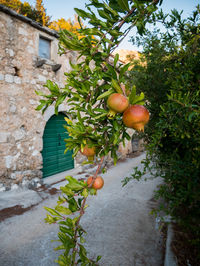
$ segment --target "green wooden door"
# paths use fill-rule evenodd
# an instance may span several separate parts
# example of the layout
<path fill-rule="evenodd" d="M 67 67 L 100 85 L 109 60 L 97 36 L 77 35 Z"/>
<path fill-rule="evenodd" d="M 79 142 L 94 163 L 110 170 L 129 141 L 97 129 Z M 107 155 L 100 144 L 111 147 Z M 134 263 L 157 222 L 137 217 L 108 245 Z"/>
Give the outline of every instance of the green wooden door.
<path fill-rule="evenodd" d="M 49 120 L 46 125 L 43 136 L 43 149 L 42 153 L 43 159 L 43 177 L 45 177 L 58 173 L 74 168 L 74 161 L 72 157 L 72 151 L 69 151 L 65 154 L 64 155 L 65 145 L 64 139 L 70 138 L 68 137 L 67 130 L 62 126 L 66 123 L 64 119 L 65 115 L 61 113 L 57 114 L 59 115 L 53 115 Z"/>

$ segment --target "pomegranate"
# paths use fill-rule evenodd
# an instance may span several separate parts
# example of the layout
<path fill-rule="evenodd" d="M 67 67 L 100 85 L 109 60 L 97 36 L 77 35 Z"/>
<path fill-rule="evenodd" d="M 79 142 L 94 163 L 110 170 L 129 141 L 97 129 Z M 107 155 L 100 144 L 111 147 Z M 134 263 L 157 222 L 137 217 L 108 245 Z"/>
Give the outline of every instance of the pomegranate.
<path fill-rule="evenodd" d="M 103 186 L 104 185 L 104 181 L 102 177 L 101 176 L 97 176 L 94 181 L 93 186 L 92 184 L 92 188 L 97 189 L 101 189 Z M 87 183 L 89 187 L 93 181 L 94 177 L 93 179 L 93 176 L 91 176 L 87 179 Z"/>
<path fill-rule="evenodd" d="M 122 113 L 128 108 L 129 104 L 129 102 L 127 98 L 123 95 L 119 93 L 113 93 L 108 97 L 107 104 L 109 108 L 110 109 L 109 114 L 110 117 L 114 117 L 116 113 Z"/>
<path fill-rule="evenodd" d="M 90 147 L 86 144 L 82 151 L 80 151 L 82 154 L 88 157 L 88 160 L 92 160 L 91 161 L 94 159 L 95 151 L 95 147 Z"/>
<path fill-rule="evenodd" d="M 138 131 L 144 131 L 144 127 L 146 123 L 147 124 L 149 120 L 149 113 L 147 109 L 144 106 L 140 105 L 130 105 L 123 114 L 123 121 L 126 126 L 130 128 L 132 128 Z"/>

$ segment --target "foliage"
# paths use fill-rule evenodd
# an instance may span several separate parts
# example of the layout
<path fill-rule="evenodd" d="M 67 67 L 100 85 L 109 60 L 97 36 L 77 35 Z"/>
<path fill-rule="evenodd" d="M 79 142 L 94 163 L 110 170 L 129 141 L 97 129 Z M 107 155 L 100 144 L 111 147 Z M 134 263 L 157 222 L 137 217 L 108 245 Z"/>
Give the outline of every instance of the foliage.
<path fill-rule="evenodd" d="M 76 15 L 74 15 L 74 19 L 73 21 L 70 19 L 67 20 L 63 18 L 61 18 L 56 21 L 52 21 L 49 26 L 49 28 L 53 29 L 57 31 L 66 29 L 67 30 L 75 34 L 79 35 L 78 31 L 76 30 L 81 29 L 82 26 L 83 28 L 83 24 L 81 22 L 81 27 L 79 23 L 78 16 Z"/>
<path fill-rule="evenodd" d="M 42 18 L 40 20 L 42 21 L 35 20 L 39 22 L 44 26 L 48 26 L 50 22 L 50 18 L 51 17 L 47 16 L 46 11 L 43 4 L 43 0 L 36 0 L 36 3 L 35 8 L 38 12 L 40 17 Z"/>
<path fill-rule="evenodd" d="M 114 92 L 129 94 L 128 98 L 130 103 L 143 103 L 144 94 L 136 95 L 135 86 L 130 87 L 127 81 L 126 73 L 130 64 L 122 65 L 118 62 L 119 57 L 118 53 L 111 61 L 110 53 L 116 48 L 133 26 L 136 26 L 140 34 L 142 34 L 146 22 L 151 18 L 151 14 L 157 9 L 158 0 L 147 1 L 112 0 L 104 2 L 97 0 L 91 0 L 87 6 L 87 11 L 76 8 L 75 10 L 78 15 L 78 19 L 80 27 L 77 31 L 80 36 L 66 29 L 60 31 L 59 54 L 63 54 L 70 50 L 76 51 L 79 60 L 74 65 L 71 61 L 71 72 L 65 73 L 66 77 L 66 84 L 64 88 L 59 88 L 57 84 L 48 80 L 45 86 L 49 89 L 49 94 L 45 94 L 38 90 L 37 94 L 42 97 L 40 104 L 36 109 L 44 112 L 52 103 L 55 107 L 55 112 L 58 113 L 59 104 L 66 103 L 69 107 L 66 129 L 67 129 L 71 138 L 66 140 L 66 151 L 73 148 L 74 156 L 87 145 L 89 147 L 95 147 L 96 157 L 101 159 L 97 170 L 94 176 L 94 181 L 100 171 L 105 156 L 110 154 L 116 164 L 117 160 L 117 152 L 119 144 L 130 138 L 122 121 L 122 114 L 117 114 L 111 119 L 108 114 L 109 110 L 106 103 L 108 96 Z M 87 257 L 86 252 L 81 243 L 81 238 L 84 232 L 79 223 L 84 211 L 86 200 L 88 193 L 96 194 L 96 191 L 91 189 L 93 182 L 88 188 L 85 183 L 68 176 L 68 184 L 61 189 L 64 194 L 64 198 L 60 199 L 61 202 L 67 202 L 69 207 L 63 209 L 58 206 L 53 209 L 47 209 L 51 215 L 48 215 L 46 221 L 50 223 L 56 222 L 66 227 L 60 227 L 59 238 L 62 243 L 64 254 L 60 256 L 57 262 L 61 265 L 96 265 L 98 262 L 91 262 Z M 78 216 L 73 220 L 69 220 L 66 216 L 76 211 L 78 212 Z M 86 20 L 91 27 L 83 28 L 80 19 Z M 60 222 L 61 217 L 65 223 Z M 76 259 L 77 253 L 80 256 Z"/>
<path fill-rule="evenodd" d="M 75 265 L 76 259 L 76 254 L 80 255 L 77 264 L 83 262 L 85 263 L 81 265 L 96 265 L 99 260 L 100 260 L 100 256 L 97 257 L 96 261 L 89 260 L 87 256 L 87 252 L 84 247 L 83 244 L 85 241 L 84 237 L 85 231 L 79 223 L 82 216 L 84 212 L 87 207 L 85 204 L 87 198 L 89 194 L 94 195 L 96 194 L 96 190 L 92 188 L 87 187 L 87 183 L 77 180 L 71 176 L 66 177 L 68 184 L 60 188 L 62 192 L 62 196 L 58 198 L 57 204 L 54 209 L 46 207 L 44 208 L 51 214 L 47 214 L 45 221 L 50 224 L 57 223 L 59 226 L 60 233 L 59 231 L 58 235 L 61 245 L 54 249 L 56 250 L 64 250 L 64 254 L 59 256 L 58 260 L 56 262 L 60 265 Z M 67 207 L 63 206 L 64 203 L 67 203 Z M 73 213 L 73 217 L 67 217 L 65 216 L 72 215 Z M 76 212 L 78 215 L 75 217 Z M 72 253 L 69 251 L 73 250 Z"/>
<path fill-rule="evenodd" d="M 133 178 L 139 179 L 149 169 L 154 176 L 161 176 L 164 181 L 156 193 L 156 198 L 164 198 L 166 204 L 161 206 L 158 212 L 164 210 L 166 214 L 170 214 L 185 230 L 189 230 L 193 235 L 192 243 L 197 246 L 200 245 L 200 211 L 199 207 L 200 201 L 200 99 L 200 75 L 199 71 L 200 53 L 200 7 L 198 7 L 188 19 L 183 20 L 177 11 L 173 10 L 171 14 L 167 16 L 160 12 L 154 15 L 154 19 L 161 21 L 166 30 L 163 33 L 156 29 L 152 32 L 147 31 L 143 37 L 138 37 L 136 41 L 144 47 L 142 63 L 136 63 L 131 74 L 132 82 L 145 93 L 148 99 L 149 103 L 148 107 L 151 113 L 151 120 L 145 132 L 144 137 L 146 141 L 147 157 L 144 162 L 144 171 L 137 169 L 132 176 L 124 180 L 124 185 Z"/>
<path fill-rule="evenodd" d="M 40 23 L 44 26 L 48 26 L 49 25 L 50 17 L 46 15 L 46 12 L 42 3 L 42 0 L 37 0 L 36 3 L 36 8 L 33 7 L 27 2 L 22 3 L 20 0 L 0 0 L 0 4 L 1 4 L 16 11 L 18 13 L 22 15 L 26 16 L 31 19 L 36 21 L 36 22 Z"/>

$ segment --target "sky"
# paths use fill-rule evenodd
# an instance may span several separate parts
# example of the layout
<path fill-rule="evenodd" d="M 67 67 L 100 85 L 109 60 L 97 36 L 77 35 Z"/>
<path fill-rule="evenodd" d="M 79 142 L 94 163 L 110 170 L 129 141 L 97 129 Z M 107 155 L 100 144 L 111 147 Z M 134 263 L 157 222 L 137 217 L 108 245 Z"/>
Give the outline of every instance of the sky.
<path fill-rule="evenodd" d="M 46 9 L 47 13 L 51 18 L 52 20 L 56 20 L 62 17 L 66 19 L 70 18 L 73 19 L 75 13 L 74 8 L 78 8 L 83 9 L 85 8 L 85 3 L 86 3 L 90 2 L 87 0 L 43 0 L 44 5 Z M 189 16 L 198 4 L 200 4 L 200 0 L 163 0 L 162 8 L 165 14 L 171 12 L 169 11 L 175 8 L 179 11 L 183 10 L 183 17 L 185 18 Z M 123 41 L 120 45 L 118 49 L 137 50 L 138 50 L 137 47 L 133 46 L 131 42 L 129 42 L 130 36 L 132 36 L 135 34 L 135 30 L 133 29 Z M 22 0 L 22 2 L 29 2 L 30 4 L 34 6 L 35 4 L 35 0 Z"/>

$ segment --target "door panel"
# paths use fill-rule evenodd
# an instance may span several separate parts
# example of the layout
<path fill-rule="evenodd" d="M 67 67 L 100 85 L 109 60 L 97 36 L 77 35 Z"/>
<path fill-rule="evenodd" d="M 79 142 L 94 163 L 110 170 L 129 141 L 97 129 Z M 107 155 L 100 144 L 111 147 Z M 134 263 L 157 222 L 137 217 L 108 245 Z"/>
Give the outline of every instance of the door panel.
<path fill-rule="evenodd" d="M 65 154 L 64 155 L 65 148 L 65 144 L 64 139 L 70 138 L 69 137 L 64 127 L 62 126 L 67 124 L 66 123 L 64 119 L 65 115 L 61 113 L 60 112 L 57 116 L 53 115 L 49 120 L 46 125 L 43 136 L 43 149 L 42 153 L 43 159 L 43 177 L 45 177 L 68 170 L 74 168 L 74 161 L 72 157 L 73 152 L 69 151 Z"/>

